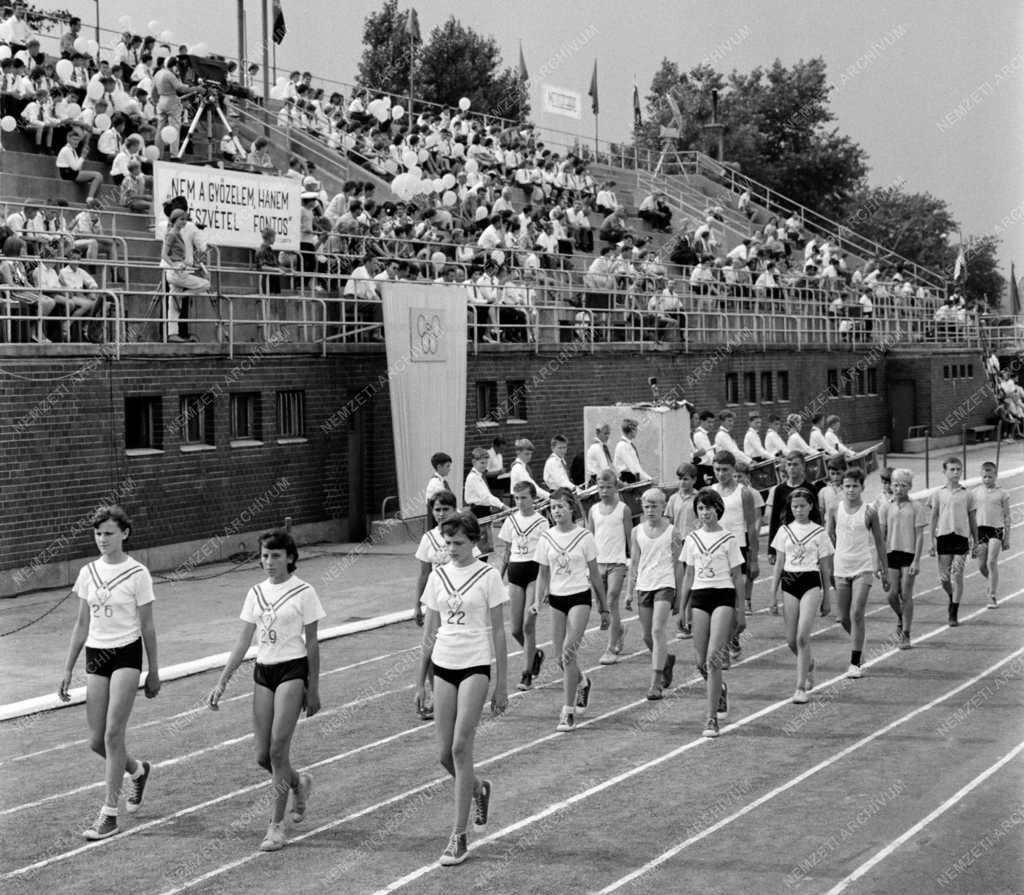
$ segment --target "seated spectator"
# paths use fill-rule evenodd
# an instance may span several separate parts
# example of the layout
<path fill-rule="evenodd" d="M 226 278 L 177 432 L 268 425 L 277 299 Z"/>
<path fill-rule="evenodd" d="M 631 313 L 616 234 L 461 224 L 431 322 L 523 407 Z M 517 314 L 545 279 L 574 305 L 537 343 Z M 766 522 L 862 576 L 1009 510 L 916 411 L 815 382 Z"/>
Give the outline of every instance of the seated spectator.
<path fill-rule="evenodd" d="M 281 275 L 282 269 L 277 251 L 273 248 L 276 237 L 276 230 L 268 227 L 261 232 L 261 245 L 255 254 L 254 261 L 256 270 L 263 274 L 260 278 L 260 292 L 272 295 L 281 295 Z"/>
<path fill-rule="evenodd" d="M 24 260 L 25 254 L 25 243 L 15 236 L 10 236 L 4 241 L 0 255 L 0 294 L 12 304 L 28 307 L 36 311 L 35 335 L 30 338 L 36 343 L 50 343 L 44 332 L 44 319 L 53 309 L 55 302 L 50 298 L 37 291 L 30 289 L 31 283 Z"/>
<path fill-rule="evenodd" d="M 614 212 L 619 211 L 621 207 L 613 190 L 615 183 L 614 181 L 606 181 L 598 192 L 595 201 L 595 210 L 605 216 L 610 215 Z"/>
<path fill-rule="evenodd" d="M 783 294 L 780 275 L 777 266 L 774 261 L 769 261 L 755 282 L 754 287 L 756 297 L 767 302 L 767 307 L 770 312 L 777 312 L 781 310 L 781 301 Z"/>
<path fill-rule="evenodd" d="M 661 280 L 662 288 L 653 294 L 649 300 L 647 310 L 653 318 L 655 329 L 655 341 L 660 348 L 663 344 L 670 326 L 677 325 L 682 332 L 682 306 L 679 298 L 673 289 L 673 284 L 669 281 Z"/>
<path fill-rule="evenodd" d="M 149 189 L 146 177 L 141 172 L 141 165 L 138 160 L 132 159 L 128 164 L 128 173 L 120 185 L 120 205 L 135 213 L 148 213 L 152 206 L 152 201 L 149 195 Z"/>
<path fill-rule="evenodd" d="M 81 134 L 76 130 L 71 130 L 68 135 L 66 144 L 59 152 L 56 161 L 58 174 L 62 180 L 76 182 L 82 184 L 88 184 L 88 195 L 86 201 L 87 206 L 94 208 L 100 207 L 96 196 L 103 182 L 103 175 L 96 171 L 89 171 L 84 169 L 85 156 L 88 152 L 88 143 L 83 144 Z"/>
<path fill-rule="evenodd" d="M 55 117 L 48 89 L 41 89 L 36 92 L 34 99 L 22 109 L 20 117 L 22 125 L 25 131 L 35 136 L 36 147 L 40 148 L 44 147 L 49 151 L 52 147 L 54 130 L 61 125 L 60 120 Z"/>
<path fill-rule="evenodd" d="M 378 286 L 374 279 L 380 270 L 376 256 L 368 255 L 364 259 L 362 264 L 354 269 L 349 276 L 344 289 L 344 297 L 355 300 L 355 319 L 362 324 L 369 324 L 367 331 L 372 341 L 383 341 L 381 299 Z"/>
<path fill-rule="evenodd" d="M 167 310 L 167 342 L 187 342 L 188 337 L 181 334 L 182 327 L 179 321 L 188 317 L 188 296 L 209 291 L 210 281 L 196 272 L 198 268 L 190 244 L 181 236 L 188 214 L 179 207 L 170 212 L 168 228 L 162 246 L 160 266 L 164 271 L 170 293 Z"/>
<path fill-rule="evenodd" d="M 663 193 L 656 192 L 649 195 L 642 201 L 637 215 L 655 229 L 664 232 L 669 232 L 672 214 L 667 204 Z"/>
<path fill-rule="evenodd" d="M 145 159 L 143 155 L 144 145 L 142 139 L 136 135 L 131 135 L 126 139 L 118 153 L 112 161 L 110 173 L 112 182 L 119 186 L 128 174 L 128 166 L 133 161 L 138 162 L 142 171 Z"/>
<path fill-rule="evenodd" d="M 600 228 L 599 235 L 601 240 L 608 243 L 617 243 L 630 236 L 623 213 L 619 208 L 611 211 L 603 221 Z"/>
<path fill-rule="evenodd" d="M 82 253 L 77 249 L 71 249 L 68 255 L 66 265 L 60 269 L 59 276 L 60 282 L 66 291 L 67 298 L 73 306 L 72 318 L 82 318 L 93 315 L 102 300 L 113 299 L 112 293 L 100 294 L 97 282 L 80 264 Z M 87 337 L 82 332 L 83 340 Z"/>
<path fill-rule="evenodd" d="M 577 198 L 567 212 L 567 218 L 570 236 L 575 240 L 576 246 L 581 252 L 588 253 L 592 252 L 594 248 L 594 238 L 592 226 L 589 215 L 586 210 L 583 200 Z"/>
<path fill-rule="evenodd" d="M 28 254 L 38 254 L 41 249 L 58 241 L 57 237 L 47 233 L 45 218 L 37 204 L 31 200 L 27 200 L 21 211 L 12 212 L 6 219 L 6 225 L 12 235 L 18 238 L 23 243 Z"/>
<path fill-rule="evenodd" d="M 32 274 L 33 283 L 43 296 L 51 300 L 59 318 L 60 341 L 70 342 L 70 319 L 73 312 L 83 308 L 91 308 L 91 303 L 82 304 L 80 301 L 72 300 L 65 291 L 58 272 L 52 265 L 53 251 L 48 247 L 42 249 Z"/>
<path fill-rule="evenodd" d="M 712 256 L 706 255 L 700 258 L 698 265 L 694 267 L 690 277 L 690 286 L 693 293 L 700 296 L 709 296 L 715 291 L 715 278 L 712 269 Z"/>
<path fill-rule="evenodd" d="M 751 206 L 751 193 L 749 189 L 746 189 L 739 197 L 737 205 L 739 211 L 746 217 L 748 221 L 752 220 L 754 216 L 754 210 Z"/>
<path fill-rule="evenodd" d="M 272 159 L 268 147 L 270 142 L 264 137 L 258 137 L 253 143 L 247 159 L 249 165 L 255 169 L 262 172 L 276 175 L 277 171 Z"/>

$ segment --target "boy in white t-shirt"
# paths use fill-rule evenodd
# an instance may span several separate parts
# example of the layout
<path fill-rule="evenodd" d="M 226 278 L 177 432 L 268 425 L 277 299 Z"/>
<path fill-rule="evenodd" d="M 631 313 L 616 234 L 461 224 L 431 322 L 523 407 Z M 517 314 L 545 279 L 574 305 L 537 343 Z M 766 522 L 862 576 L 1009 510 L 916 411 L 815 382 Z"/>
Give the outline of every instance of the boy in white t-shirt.
<path fill-rule="evenodd" d="M 977 552 L 980 572 L 988 581 L 988 608 L 998 608 L 997 593 L 999 581 L 998 559 L 1001 551 L 1009 549 L 1011 520 L 1009 496 L 997 483 L 997 467 L 994 462 L 986 461 L 981 466 L 981 484 L 974 489 L 977 531 Z"/>
<path fill-rule="evenodd" d="M 217 683 L 208 697 L 209 708 L 216 710 L 233 673 L 237 670 L 256 634 L 257 651 L 253 674 L 253 728 L 258 765 L 272 774 L 275 795 L 271 821 L 259 850 L 277 851 L 286 845 L 285 818 L 289 794 L 294 795 L 290 819 L 294 825 L 304 821 L 313 778 L 295 771 L 290 760 L 290 742 L 302 709 L 310 718 L 320 710 L 318 622 L 326 616 L 314 587 L 294 575 L 299 553 L 293 537 L 282 529 L 260 535 L 260 562 L 269 577 L 248 590 L 240 616 L 243 627 Z M 271 750 L 272 739 L 288 743 L 283 755 Z"/>
<path fill-rule="evenodd" d="M 632 529 L 632 517 L 628 507 L 619 497 L 617 476 L 612 469 L 604 469 L 597 476 L 598 501 L 589 508 L 587 519 L 587 528 L 594 536 L 597 549 L 597 563 L 604 585 L 609 612 L 608 639 L 606 648 L 599 661 L 603 665 L 615 664 L 623 648 L 624 631 L 621 619 L 619 600 L 626 574 L 627 550 Z M 626 609 L 630 609 L 630 603 L 628 599 Z"/>

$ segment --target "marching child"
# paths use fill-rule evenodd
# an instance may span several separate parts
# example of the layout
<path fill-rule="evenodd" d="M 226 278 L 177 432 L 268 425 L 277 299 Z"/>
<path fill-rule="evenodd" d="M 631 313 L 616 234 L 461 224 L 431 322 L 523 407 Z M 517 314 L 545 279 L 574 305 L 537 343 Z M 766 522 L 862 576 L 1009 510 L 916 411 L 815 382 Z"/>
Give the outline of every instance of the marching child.
<path fill-rule="evenodd" d="M 911 649 L 911 632 L 914 610 L 913 591 L 924 550 L 925 533 L 929 522 L 928 512 L 924 505 L 909 497 L 913 483 L 913 475 L 909 469 L 900 468 L 890 471 L 892 497 L 882 508 L 880 518 L 886 547 L 889 587 L 888 601 L 897 617 L 897 636 L 899 649 Z"/>
<path fill-rule="evenodd" d="M 131 815 L 139 810 L 150 774 L 150 763 L 133 758 L 126 750 L 125 733 L 141 675 L 143 646 L 147 657 L 146 698 L 155 698 L 161 689 L 153 611 L 154 593 L 148 569 L 123 551 L 132 528 L 128 517 L 118 505 L 99 508 L 91 520 L 99 558 L 80 569 L 73 592 L 80 601 L 59 690 L 59 699 L 69 703 L 72 672 L 84 645 L 86 652 L 86 700 L 91 749 L 106 760 L 106 797 L 97 819 L 82 835 L 89 840 L 102 840 L 120 832 L 118 825 L 119 799 L 125 772 L 131 775 L 125 810 Z"/>
<path fill-rule="evenodd" d="M 1001 550 L 1008 550 L 1011 521 L 1009 495 L 997 485 L 997 466 L 990 461 L 982 464 L 981 471 L 982 483 L 974 489 L 974 497 L 977 509 L 977 552 L 981 574 L 988 579 L 989 608 L 998 608 L 997 594 L 999 581 L 998 561 Z"/>
<path fill-rule="evenodd" d="M 431 457 L 431 465 L 433 469 L 433 473 L 427 482 L 425 490 L 425 501 L 428 506 L 428 513 L 431 499 L 441 491 L 452 491 L 446 479 L 450 472 L 453 461 L 451 456 L 444 452 L 436 452 Z"/>
<path fill-rule="evenodd" d="M 516 507 L 515 511 L 505 518 L 497 538 L 506 545 L 501 574 L 507 578 L 510 607 L 512 636 L 524 650 L 525 667 L 517 688 L 522 691 L 531 689 L 534 681 L 539 674 L 544 660 L 544 651 L 536 647 L 536 614 L 526 609 L 534 604 L 538 566 L 533 556 L 542 533 L 549 527 L 546 518 L 535 510 L 536 490 L 532 482 L 522 481 L 513 487 L 513 497 Z"/>
<path fill-rule="evenodd" d="M 690 463 L 683 463 L 676 470 L 679 486 L 677 491 L 669 498 L 666 509 L 666 516 L 670 518 L 682 541 L 693 531 L 700 527 L 694 506 L 694 499 L 697 494 L 695 486 L 701 474 L 696 466 Z M 692 638 L 691 610 L 687 603 L 681 607 L 678 625 L 678 639 L 684 640 Z"/>
<path fill-rule="evenodd" d="M 597 548 L 593 535 L 576 522 L 583 513 L 573 491 L 558 488 L 550 497 L 550 512 L 555 524 L 542 534 L 535 551 L 539 571 L 532 612 L 537 615 L 541 599 L 552 607 L 553 647 L 560 659 L 559 666 L 563 671 L 563 705 L 556 731 L 567 732 L 574 729 L 576 717 L 584 714 L 589 704 L 591 681 L 580 673 L 578 653 L 592 606 L 592 594 L 596 595 L 603 623 L 608 616 L 603 582 L 597 564 Z"/>
<path fill-rule="evenodd" d="M 959 626 L 958 611 L 963 593 L 966 556 L 971 553 L 977 540 L 976 507 L 974 494 L 966 489 L 960 482 L 962 471 L 961 460 L 952 456 L 943 461 L 943 469 L 947 483 L 935 493 L 932 500 L 931 533 L 932 538 L 931 555 L 937 556 L 940 582 L 948 597 L 948 623 L 950 627 Z"/>
<path fill-rule="evenodd" d="M 865 636 L 864 615 L 873 575 L 881 580 L 885 591 L 889 588 L 884 565 L 885 550 L 878 518 L 873 508 L 862 501 L 864 475 L 861 469 L 853 468 L 843 474 L 843 500 L 837 504 L 827 522 L 829 536 L 835 546 L 833 570 L 840 622 L 845 631 L 851 635 L 851 657 L 846 676 L 853 679 L 862 677 L 861 663 Z"/>
<path fill-rule="evenodd" d="M 624 629 L 622 624 L 619 600 L 626 574 L 627 550 L 632 530 L 632 516 L 627 505 L 619 498 L 617 476 L 612 469 L 604 469 L 597 476 L 597 487 L 599 501 L 590 508 L 587 520 L 587 528 L 593 534 L 597 548 L 597 563 L 604 585 L 606 601 L 610 611 L 607 648 L 598 662 L 603 665 L 615 664 L 623 648 Z"/>
<path fill-rule="evenodd" d="M 781 526 L 772 543 L 778 557 L 774 567 L 773 593 L 783 593 L 783 610 L 788 646 L 797 658 L 797 686 L 792 701 L 797 704 L 805 704 L 814 685 L 813 680 L 814 661 L 811 652 L 811 632 L 819 610 L 825 584 L 831 580 L 833 547 L 824 527 L 809 520 L 815 497 L 810 490 L 799 488 L 788 495 L 794 522 Z"/>
<path fill-rule="evenodd" d="M 719 735 L 719 721 L 728 718 L 727 688 L 722 678 L 723 657 L 727 655 L 729 641 L 735 628 L 738 634 L 746 625 L 743 609 L 743 558 L 736 536 L 724 529 L 718 522 L 726 510 L 722 498 L 716 491 L 705 487 L 698 494 L 694 504 L 701 527 L 686 537 L 680 557 L 685 566 L 680 597 L 683 604 L 690 600 L 692 605 L 693 637 L 698 670 L 707 683 L 707 721 L 702 736 L 713 738 Z"/>
<path fill-rule="evenodd" d="M 631 532 L 630 550 L 629 591 L 635 598 L 645 644 L 651 652 L 652 681 L 646 697 L 649 701 L 663 698 L 663 690 L 671 687 L 676 657 L 667 650 L 667 628 L 670 615 L 678 612 L 678 597 L 682 582 L 682 566 L 679 558 L 683 540 L 674 526 L 665 515 L 666 499 L 661 488 L 649 488 L 641 496 L 642 523 Z"/>
<path fill-rule="evenodd" d="M 463 512 L 451 515 L 440 525 L 451 561 L 431 572 L 423 596 L 427 614 L 424 627 L 422 657 L 416 685 L 416 701 L 419 708 L 426 700 L 425 684 L 429 668 L 434 674 L 435 728 L 442 765 L 454 779 L 454 829 L 439 862 L 447 867 L 462 863 L 468 855 L 467 828 L 471 801 L 474 808 L 474 826 L 481 827 L 487 823 L 492 784 L 475 776 L 473 753 L 475 736 L 490 684 L 491 662 L 495 661 L 495 679 L 491 704 L 492 715 L 500 715 L 507 707 L 507 659 L 503 611 L 508 598 L 496 568 L 476 558 L 474 547 L 480 536 L 479 522 L 471 513 Z"/>
<path fill-rule="evenodd" d="M 831 457 L 826 463 L 826 473 L 827 481 L 818 494 L 819 511 L 822 519 L 827 519 L 830 514 L 841 500 L 843 495 L 842 480 L 848 465 L 843 457 Z"/>
<path fill-rule="evenodd" d="M 269 577 L 248 590 L 241 613 L 242 629 L 218 681 L 208 697 L 209 707 L 216 711 L 232 675 L 238 669 L 256 633 L 257 653 L 253 673 L 253 726 L 258 765 L 272 774 L 275 797 L 269 829 L 259 848 L 263 851 L 278 851 L 286 845 L 285 816 L 289 794 L 294 794 L 290 819 L 294 825 L 304 821 L 313 778 L 295 771 L 290 760 L 291 741 L 302 710 L 310 718 L 320 710 L 318 621 L 326 616 L 314 587 L 294 575 L 299 553 L 291 535 L 282 530 L 265 533 L 259 538 L 261 564 Z"/>

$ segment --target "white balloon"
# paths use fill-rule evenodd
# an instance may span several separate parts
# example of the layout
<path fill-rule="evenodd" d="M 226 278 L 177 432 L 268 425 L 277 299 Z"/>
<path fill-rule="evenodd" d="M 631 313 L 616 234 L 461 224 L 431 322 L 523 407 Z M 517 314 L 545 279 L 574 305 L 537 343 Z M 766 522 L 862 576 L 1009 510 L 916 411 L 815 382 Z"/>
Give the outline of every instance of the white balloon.
<path fill-rule="evenodd" d="M 74 68 L 73 63 L 68 59 L 61 59 L 55 63 L 55 70 L 59 78 L 64 81 L 68 81 L 72 76 Z"/>
<path fill-rule="evenodd" d="M 86 109 L 81 112 L 78 120 L 87 126 L 92 127 L 94 124 L 95 113 L 93 109 Z"/>
<path fill-rule="evenodd" d="M 471 106 L 471 102 L 469 98 L 463 96 L 459 101 L 458 105 L 460 110 L 464 112 L 469 110 Z"/>
<path fill-rule="evenodd" d="M 281 100 L 285 99 L 286 93 L 285 88 L 280 85 L 276 85 L 270 89 L 270 99 L 275 100 Z"/>
<path fill-rule="evenodd" d="M 413 151 L 407 150 L 402 153 L 402 161 L 406 168 L 410 169 L 416 166 L 418 161 L 417 154 Z"/>
<path fill-rule="evenodd" d="M 143 153 L 146 158 L 150 161 L 155 161 L 159 159 L 161 153 L 159 148 L 155 145 L 149 145 L 144 148 Z"/>
<path fill-rule="evenodd" d="M 450 190 L 456 184 L 456 179 L 454 175 L 450 173 L 446 173 L 442 178 L 443 186 L 445 190 Z"/>
<path fill-rule="evenodd" d="M 73 47 L 76 52 L 82 54 L 86 54 L 88 51 L 88 39 L 83 36 L 79 36 L 73 43 Z"/>
<path fill-rule="evenodd" d="M 70 103 L 66 108 L 67 117 L 71 119 L 76 119 L 83 113 L 80 105 L 76 103 Z"/>
<path fill-rule="evenodd" d="M 405 112 L 404 108 L 400 105 L 396 105 L 391 108 L 391 116 L 393 120 L 400 120 L 404 116 Z"/>
<path fill-rule="evenodd" d="M 429 152 L 425 149 L 421 149 L 418 153 L 418 162 L 422 163 L 426 162 L 430 156 Z"/>
<path fill-rule="evenodd" d="M 99 51 L 99 44 L 94 40 L 87 40 L 87 51 L 90 56 L 96 57 Z"/>
<path fill-rule="evenodd" d="M 447 262 L 447 258 L 443 252 L 439 251 L 435 251 L 431 256 L 431 262 L 436 266 L 442 266 Z"/>
<path fill-rule="evenodd" d="M 470 157 L 465 163 L 465 169 L 467 173 L 477 173 L 479 170 L 479 165 L 476 159 Z"/>
<path fill-rule="evenodd" d="M 373 114 L 377 120 L 382 123 L 389 119 L 389 110 L 382 103 Z"/>
<path fill-rule="evenodd" d="M 125 15 L 119 17 L 117 21 L 118 26 L 122 31 L 131 29 L 131 20 L 129 16 Z"/>
<path fill-rule="evenodd" d="M 388 95 L 386 95 L 379 100 L 383 103 L 384 107 L 390 109 L 392 106 L 392 98 Z"/>
<path fill-rule="evenodd" d="M 160 35 L 160 40 L 164 42 L 169 43 L 174 40 L 174 36 L 172 32 L 168 30 L 163 30 Z"/>
<path fill-rule="evenodd" d="M 159 21 L 154 19 L 149 22 L 147 26 L 148 30 L 155 36 L 161 29 L 161 25 Z"/>
<path fill-rule="evenodd" d="M 6 44 L 2 44 L 0 47 L 0 60 L 10 59 L 12 54 L 10 47 Z"/>
<path fill-rule="evenodd" d="M 104 131 L 108 129 L 111 125 L 111 118 L 108 114 L 100 113 L 94 117 L 93 125 L 97 128 Z"/>
<path fill-rule="evenodd" d="M 93 81 L 89 83 L 86 92 L 88 98 L 95 101 L 103 97 L 105 91 L 102 83 L 98 81 Z"/>
<path fill-rule="evenodd" d="M 485 220 L 488 216 L 488 210 L 485 204 L 477 207 L 474 217 L 475 221 L 478 222 Z"/>
<path fill-rule="evenodd" d="M 428 148 L 430 148 L 438 144 L 441 140 L 440 135 L 435 133 L 430 133 L 432 134 L 428 134 L 424 141 L 424 145 Z"/>
<path fill-rule="evenodd" d="M 177 141 L 179 134 L 179 130 L 172 125 L 167 125 L 160 132 L 160 138 L 164 144 L 172 144 Z"/>
<path fill-rule="evenodd" d="M 442 204 L 447 207 L 453 207 L 457 202 L 457 196 L 453 191 L 449 190 L 442 195 Z"/>
<path fill-rule="evenodd" d="M 275 84 L 281 87 L 286 87 L 288 83 L 288 78 L 284 75 L 277 77 Z"/>
<path fill-rule="evenodd" d="M 500 249 L 496 249 L 492 251 L 490 256 L 491 260 L 499 266 L 505 263 L 505 253 Z"/>
<path fill-rule="evenodd" d="M 444 189 L 443 178 L 437 178 L 432 181 L 432 191 L 438 193 L 442 193 Z"/>
<path fill-rule="evenodd" d="M 422 169 L 417 166 L 413 166 L 408 169 L 408 173 L 417 181 L 422 177 Z"/>
<path fill-rule="evenodd" d="M 8 115 L 0 119 L 0 130 L 7 133 L 13 132 L 17 126 L 16 118 Z"/>
<path fill-rule="evenodd" d="M 201 42 L 190 47 L 191 54 L 201 57 L 207 56 L 209 52 L 208 46 L 205 43 Z"/>
<path fill-rule="evenodd" d="M 390 158 L 385 161 L 383 166 L 385 170 L 392 174 L 397 174 L 399 169 L 398 163 L 393 159 Z"/>

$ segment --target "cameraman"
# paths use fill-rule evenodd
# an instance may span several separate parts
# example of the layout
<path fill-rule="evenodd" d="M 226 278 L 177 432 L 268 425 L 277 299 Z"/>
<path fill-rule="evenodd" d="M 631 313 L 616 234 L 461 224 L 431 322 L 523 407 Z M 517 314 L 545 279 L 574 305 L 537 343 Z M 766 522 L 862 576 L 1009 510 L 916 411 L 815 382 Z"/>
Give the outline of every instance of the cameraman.
<path fill-rule="evenodd" d="M 167 145 L 172 157 L 177 151 L 182 123 L 182 109 L 181 98 L 193 95 L 201 91 L 200 87 L 186 88 L 179 79 L 180 59 L 172 56 L 166 62 L 163 68 L 156 72 L 152 79 L 153 91 L 157 98 L 157 129 L 158 147 L 163 141 L 162 130 L 169 126 L 175 129 L 176 135 L 172 143 Z"/>

